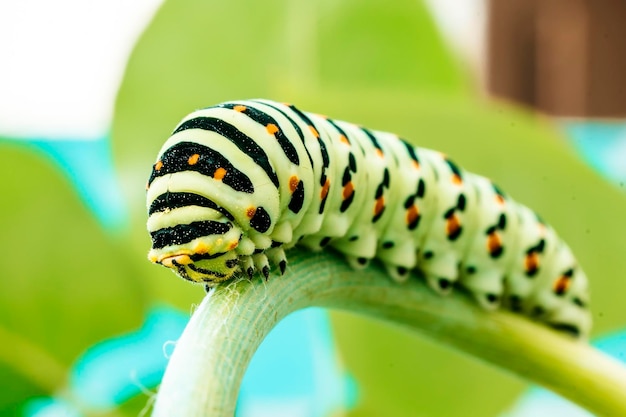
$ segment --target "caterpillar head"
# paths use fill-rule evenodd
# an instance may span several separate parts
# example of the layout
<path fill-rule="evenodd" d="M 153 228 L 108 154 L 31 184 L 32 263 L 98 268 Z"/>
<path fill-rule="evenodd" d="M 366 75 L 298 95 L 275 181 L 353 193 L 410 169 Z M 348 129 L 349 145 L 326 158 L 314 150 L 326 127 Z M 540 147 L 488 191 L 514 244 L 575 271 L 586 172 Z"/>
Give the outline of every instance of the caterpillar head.
<path fill-rule="evenodd" d="M 152 240 L 152 247 L 148 255 L 150 261 L 170 268 L 182 278 L 194 282 L 207 284 L 210 286 L 230 279 L 239 270 L 239 257 L 235 250 L 239 244 L 242 234 L 241 229 L 233 222 L 217 211 L 207 208 L 189 206 L 181 208 L 152 213 L 148 221 L 148 227 Z"/>

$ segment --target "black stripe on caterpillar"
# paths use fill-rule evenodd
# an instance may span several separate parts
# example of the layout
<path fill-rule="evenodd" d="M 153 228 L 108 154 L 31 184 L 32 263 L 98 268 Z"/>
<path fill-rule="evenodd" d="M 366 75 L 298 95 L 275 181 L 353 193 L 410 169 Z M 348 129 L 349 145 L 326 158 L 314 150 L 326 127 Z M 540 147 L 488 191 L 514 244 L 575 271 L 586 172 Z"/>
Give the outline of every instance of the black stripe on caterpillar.
<path fill-rule="evenodd" d="M 148 227 L 153 243 L 148 259 L 170 268 L 185 279 L 210 286 L 243 274 L 252 278 L 257 270 L 267 279 L 272 265 L 284 273 L 287 263 L 285 251 L 297 244 L 316 250 L 329 246 L 344 254 L 351 266 L 362 269 L 375 257 L 383 263 L 392 279 L 403 282 L 417 269 L 432 289 L 445 295 L 457 285 L 468 290 L 483 308 L 494 309 L 501 305 L 572 334 L 587 336 L 591 326 L 586 276 L 569 249 L 552 228 L 528 208 L 516 202 L 486 178 L 463 170 L 445 155 L 437 151 L 415 147 L 391 133 L 373 131 L 360 126 L 301 111 L 291 105 L 265 100 L 251 100 L 225 103 L 196 111 L 184 118 L 160 150 L 147 185 Z"/>

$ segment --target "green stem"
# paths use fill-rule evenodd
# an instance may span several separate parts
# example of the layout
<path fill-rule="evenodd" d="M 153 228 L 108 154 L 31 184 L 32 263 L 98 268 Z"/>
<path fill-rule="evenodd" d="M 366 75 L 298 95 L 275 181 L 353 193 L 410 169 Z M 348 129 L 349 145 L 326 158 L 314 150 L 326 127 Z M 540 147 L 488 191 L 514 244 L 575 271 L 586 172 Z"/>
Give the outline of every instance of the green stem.
<path fill-rule="evenodd" d="M 241 381 L 252 356 L 264 338 L 279 321 L 290 313 L 306 307 L 317 306 L 347 310 L 402 324 L 546 387 L 579 404 L 599 416 L 626 415 L 626 369 L 619 363 L 584 343 L 576 342 L 526 318 L 506 311 L 488 312 L 481 309 L 459 292 L 443 298 L 435 294 L 421 282 L 414 280 L 402 285 L 392 282 L 380 268 L 372 267 L 362 271 L 353 271 L 333 253 L 311 254 L 298 249 L 290 252 L 290 269 L 284 277 L 271 277 L 268 283 L 241 281 L 221 286 L 207 295 L 193 315 L 174 351 L 160 387 L 153 414 L 157 417 L 174 415 L 232 417 Z"/>

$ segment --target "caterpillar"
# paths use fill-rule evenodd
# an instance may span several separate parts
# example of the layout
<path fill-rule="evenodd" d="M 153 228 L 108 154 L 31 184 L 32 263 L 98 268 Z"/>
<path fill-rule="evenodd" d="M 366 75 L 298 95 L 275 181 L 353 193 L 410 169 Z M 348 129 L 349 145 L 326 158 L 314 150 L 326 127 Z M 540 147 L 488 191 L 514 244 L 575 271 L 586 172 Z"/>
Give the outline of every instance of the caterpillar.
<path fill-rule="evenodd" d="M 162 147 L 147 183 L 148 230 L 153 241 L 148 260 L 169 268 L 186 280 L 212 286 L 238 276 L 252 277 L 258 272 L 267 279 L 273 266 L 283 274 L 288 266 L 285 251 L 297 244 L 316 251 L 330 246 L 343 254 L 352 267 L 363 268 L 376 257 L 394 280 L 402 283 L 417 271 L 434 291 L 445 295 L 459 286 L 468 292 L 486 309 L 507 308 L 575 336 L 587 337 L 591 327 L 587 277 L 571 252 L 552 227 L 526 206 L 518 203 L 487 178 L 465 171 L 443 153 L 411 145 L 393 133 L 382 132 L 302 111 L 292 105 L 261 99 L 227 102 L 199 110 L 183 118 Z"/>

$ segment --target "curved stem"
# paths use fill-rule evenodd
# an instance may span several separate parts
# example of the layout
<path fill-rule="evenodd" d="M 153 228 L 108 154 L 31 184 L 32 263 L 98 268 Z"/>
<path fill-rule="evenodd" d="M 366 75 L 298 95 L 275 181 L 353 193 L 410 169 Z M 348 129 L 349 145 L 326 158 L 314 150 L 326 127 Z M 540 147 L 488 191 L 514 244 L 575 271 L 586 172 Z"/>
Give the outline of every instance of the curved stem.
<path fill-rule="evenodd" d="M 585 344 L 576 342 L 524 317 L 504 311 L 488 312 L 481 309 L 459 292 L 443 299 L 417 280 L 401 285 L 392 282 L 380 268 L 373 267 L 363 271 L 354 271 L 332 253 L 312 254 L 293 249 L 290 254 L 290 271 L 282 277 L 272 277 L 267 283 L 242 281 L 220 286 L 207 295 L 193 315 L 177 345 L 164 376 L 152 414 L 157 417 L 175 415 L 233 417 L 241 380 L 254 353 L 264 338 L 279 321 L 291 312 L 311 305 L 349 310 L 402 324 L 546 387 L 601 416 L 626 415 L 626 369 L 618 362 Z"/>

